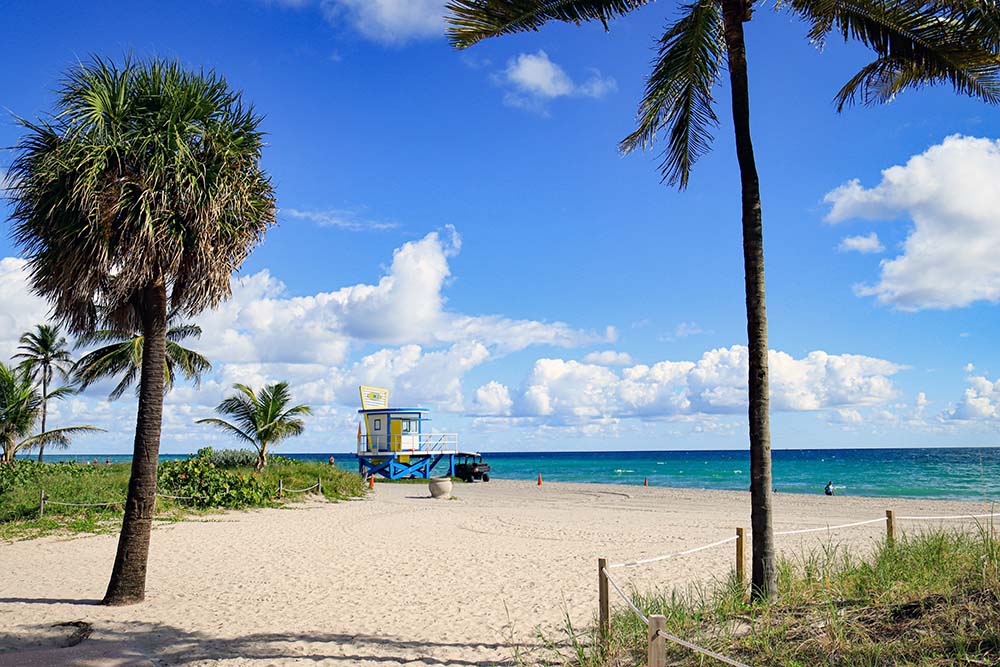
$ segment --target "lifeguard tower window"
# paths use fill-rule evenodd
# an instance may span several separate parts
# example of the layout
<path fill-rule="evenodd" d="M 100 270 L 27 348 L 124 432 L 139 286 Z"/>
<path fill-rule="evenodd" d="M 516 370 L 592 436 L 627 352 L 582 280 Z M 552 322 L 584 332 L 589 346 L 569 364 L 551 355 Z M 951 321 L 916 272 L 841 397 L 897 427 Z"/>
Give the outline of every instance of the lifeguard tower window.
<path fill-rule="evenodd" d="M 410 433 L 411 431 L 411 426 L 412 422 L 409 420 L 404 420 L 402 423 L 402 432 L 405 433 Z"/>
<path fill-rule="evenodd" d="M 379 430 L 381 429 L 381 420 L 377 418 L 375 419 L 374 420 L 374 430 L 378 431 Z"/>

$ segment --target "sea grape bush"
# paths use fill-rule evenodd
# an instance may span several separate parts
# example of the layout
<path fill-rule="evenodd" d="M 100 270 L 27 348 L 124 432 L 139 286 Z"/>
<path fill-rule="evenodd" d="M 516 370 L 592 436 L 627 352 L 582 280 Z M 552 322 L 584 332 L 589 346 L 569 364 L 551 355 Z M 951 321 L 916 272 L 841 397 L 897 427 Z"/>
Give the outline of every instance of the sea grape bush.
<path fill-rule="evenodd" d="M 77 477 L 93 473 L 95 466 L 66 462 L 41 464 L 33 460 L 17 459 L 0 466 L 0 493 L 12 488 L 35 482 L 48 476 L 59 477 L 67 475 Z"/>
<path fill-rule="evenodd" d="M 172 495 L 190 497 L 189 505 L 202 508 L 214 507 L 237 508 L 263 504 L 271 498 L 271 492 L 256 475 L 246 474 L 220 468 L 209 457 L 194 456 L 188 459 L 164 462 L 159 469 L 159 489 L 161 493 Z"/>
<path fill-rule="evenodd" d="M 244 449 L 228 449 L 216 451 L 210 447 L 205 447 L 197 451 L 197 458 L 201 458 L 206 459 L 212 463 L 218 468 L 230 469 L 233 468 L 253 468 L 257 460 L 257 455 L 255 451 Z"/>

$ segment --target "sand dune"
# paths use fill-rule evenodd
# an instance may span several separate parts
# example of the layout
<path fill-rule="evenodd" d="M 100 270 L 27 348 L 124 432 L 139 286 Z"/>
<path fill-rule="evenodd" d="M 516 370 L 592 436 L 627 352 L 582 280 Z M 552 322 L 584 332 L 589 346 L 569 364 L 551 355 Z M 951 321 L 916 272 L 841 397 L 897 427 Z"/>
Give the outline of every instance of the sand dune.
<path fill-rule="evenodd" d="M 146 656 L 153 665 L 231 667 L 369 665 L 488 665 L 508 663 L 516 648 L 530 656 L 544 655 L 537 634 L 559 639 L 566 613 L 578 626 L 591 622 L 596 609 L 596 560 L 600 555 L 616 562 L 677 551 L 731 536 L 735 526 L 749 524 L 748 493 L 614 486 L 497 481 L 456 487 L 457 500 L 430 500 L 424 486 L 380 484 L 368 499 L 337 504 L 314 502 L 283 509 L 228 513 L 205 519 L 159 526 L 153 533 L 147 602 L 129 608 L 105 608 L 95 604 L 103 594 L 114 557 L 116 536 L 50 538 L 0 545 L 0 560 L 7 574 L 0 581 L 0 665 L 24 664 L 24 648 L 53 646 L 68 632 L 54 625 L 82 620 L 94 629 L 81 647 Z M 983 512 L 983 504 L 789 495 L 776 495 L 776 530 L 823 526 L 882 516 L 886 507 L 910 514 Z M 680 586 L 725 577 L 732 566 L 732 544 L 695 556 L 617 572 L 624 583 L 642 588 Z M 879 524 L 837 532 L 834 540 L 863 550 L 885 529 Z M 815 548 L 831 540 L 826 533 L 778 539 L 787 554 Z"/>

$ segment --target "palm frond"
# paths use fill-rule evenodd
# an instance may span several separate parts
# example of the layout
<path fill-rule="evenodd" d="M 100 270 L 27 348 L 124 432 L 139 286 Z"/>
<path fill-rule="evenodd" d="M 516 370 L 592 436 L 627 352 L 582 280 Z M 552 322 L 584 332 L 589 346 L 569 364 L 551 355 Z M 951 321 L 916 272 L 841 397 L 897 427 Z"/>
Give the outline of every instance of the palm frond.
<path fill-rule="evenodd" d="M 106 432 L 106 430 L 95 426 L 87 425 L 66 427 L 48 430 L 25 439 L 19 443 L 18 450 L 25 449 L 30 449 L 41 445 L 65 448 L 69 446 L 70 442 L 69 436 L 84 432 Z"/>
<path fill-rule="evenodd" d="M 209 424 L 217 427 L 236 436 L 240 439 L 256 447 L 258 444 L 256 439 L 236 426 L 224 420 L 216 418 L 204 418 L 196 421 L 195 423 L 202 424 Z"/>
<path fill-rule="evenodd" d="M 449 24 L 448 34 L 451 44 L 457 48 L 464 49 L 486 38 L 537 30 L 546 23 L 552 20 L 579 24 L 588 21 L 599 21 L 607 29 L 609 20 L 622 16 L 651 2 L 653 0 L 450 0 L 446 5 L 446 19 Z"/>
<path fill-rule="evenodd" d="M 647 83 L 644 97 L 639 107 L 637 129 L 620 143 L 620 150 L 627 154 L 638 148 L 646 149 L 652 146 L 660 132 L 667 131 L 668 141 L 660 167 L 663 179 L 682 189 L 686 187 L 694 164 L 708 150 L 713 139 L 712 128 L 719 124 L 712 106 L 712 89 L 719 75 L 725 51 L 721 7 L 715 0 L 699 0 L 683 7 L 681 17 L 667 29 L 659 41 L 658 55 Z"/>
<path fill-rule="evenodd" d="M 790 0 L 787 5 L 810 24 L 809 37 L 821 45 L 830 33 L 840 34 L 845 40 L 855 39 L 875 52 L 877 58 L 854 75 L 835 96 L 838 111 L 859 100 L 866 105 L 888 101 L 905 89 L 931 84 L 949 83 L 956 92 L 978 98 L 992 105 L 1000 102 L 1000 40 L 994 26 L 1000 18 L 1000 11 L 985 1 L 940 0 L 935 2 L 920 0 Z"/>

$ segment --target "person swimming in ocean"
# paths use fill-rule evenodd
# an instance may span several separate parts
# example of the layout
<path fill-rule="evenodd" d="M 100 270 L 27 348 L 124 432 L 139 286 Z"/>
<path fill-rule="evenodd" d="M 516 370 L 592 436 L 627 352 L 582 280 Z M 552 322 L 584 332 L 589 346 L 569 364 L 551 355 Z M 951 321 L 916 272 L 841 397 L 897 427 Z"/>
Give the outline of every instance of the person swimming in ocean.
<path fill-rule="evenodd" d="M 826 484 L 824 491 L 825 495 L 830 496 L 834 496 L 834 486 L 832 480 Z"/>

